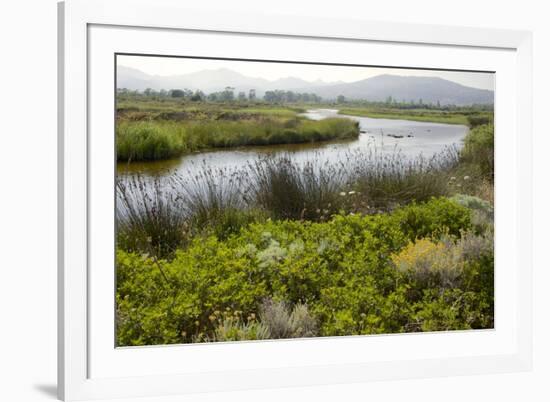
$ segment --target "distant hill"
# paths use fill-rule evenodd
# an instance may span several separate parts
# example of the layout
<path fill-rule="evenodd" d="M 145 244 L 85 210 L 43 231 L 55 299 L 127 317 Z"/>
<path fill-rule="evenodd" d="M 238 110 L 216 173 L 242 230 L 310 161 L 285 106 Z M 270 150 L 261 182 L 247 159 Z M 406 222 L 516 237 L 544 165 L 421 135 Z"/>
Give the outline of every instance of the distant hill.
<path fill-rule="evenodd" d="M 385 101 L 389 96 L 398 101 L 417 101 L 421 98 L 424 103 L 434 103 L 462 105 L 477 104 L 490 104 L 494 102 L 494 95 L 493 91 L 468 87 L 454 82 L 437 77 L 428 77 L 385 75 L 381 75 L 351 83 L 345 83 L 308 89 L 325 98 L 335 98 L 340 95 L 350 99 L 367 99 L 371 101 Z"/>
<path fill-rule="evenodd" d="M 491 104 L 495 101 L 493 91 L 468 87 L 454 82 L 437 77 L 428 77 L 385 75 L 381 75 L 350 83 L 339 82 L 328 83 L 321 81 L 308 81 L 293 77 L 287 77 L 272 81 L 260 78 L 249 77 L 229 69 L 205 70 L 188 74 L 167 76 L 150 75 L 136 69 L 123 66 L 117 66 L 117 87 L 135 90 L 143 90 L 149 87 L 156 90 L 165 89 L 182 89 L 201 90 L 206 93 L 220 91 L 229 86 L 234 87 L 236 93 L 243 91 L 247 93 L 251 89 L 255 89 L 258 96 L 262 97 L 265 91 L 278 89 L 314 93 L 326 99 L 336 99 L 340 94 L 349 99 L 361 99 L 373 101 L 385 101 L 389 96 L 398 101 L 417 101 L 421 98 L 424 103 L 433 103 L 462 105 L 479 104 Z"/>
<path fill-rule="evenodd" d="M 308 87 L 321 87 L 327 84 L 318 81 L 310 82 L 298 78 L 288 77 L 272 81 L 260 78 L 249 77 L 234 71 L 224 68 L 213 70 L 205 70 L 188 74 L 167 76 L 149 75 L 133 68 L 122 66 L 118 66 L 117 71 L 117 87 L 135 90 L 142 90 L 149 88 L 157 90 L 164 89 L 182 89 L 201 90 L 207 93 L 225 90 L 224 89 L 228 86 L 235 88 L 235 92 L 243 91 L 248 93 L 249 89 L 256 89 L 258 96 L 263 96 L 264 92 L 268 90 L 283 89 L 288 90 L 296 88 L 303 88 L 306 92 Z"/>

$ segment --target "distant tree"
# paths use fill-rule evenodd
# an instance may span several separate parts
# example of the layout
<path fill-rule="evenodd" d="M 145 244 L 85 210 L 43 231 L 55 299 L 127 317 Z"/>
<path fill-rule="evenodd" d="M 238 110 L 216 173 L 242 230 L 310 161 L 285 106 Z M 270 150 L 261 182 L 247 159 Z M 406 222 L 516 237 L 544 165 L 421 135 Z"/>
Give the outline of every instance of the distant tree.
<path fill-rule="evenodd" d="M 341 95 L 340 94 L 337 98 L 337 103 L 341 104 L 346 102 L 346 100 L 345 96 Z"/>
<path fill-rule="evenodd" d="M 184 89 L 184 97 L 190 99 L 193 95 L 193 91 L 189 89 L 185 88 L 187 89 Z"/>
<path fill-rule="evenodd" d="M 185 97 L 185 93 L 183 90 L 179 89 L 173 89 L 171 90 L 170 91 L 170 96 L 174 98 L 181 98 Z"/>
<path fill-rule="evenodd" d="M 151 95 L 153 91 L 151 88 L 146 88 L 144 91 L 144 95 L 148 96 L 152 96 Z"/>
<path fill-rule="evenodd" d="M 190 99 L 191 101 L 196 102 L 202 101 L 205 99 L 205 95 L 202 91 L 198 90 L 190 97 Z"/>
<path fill-rule="evenodd" d="M 230 101 L 234 100 L 234 88 L 229 86 L 227 86 L 221 94 L 221 100 L 226 101 Z"/>
<path fill-rule="evenodd" d="M 292 102 L 290 103 L 296 102 L 299 98 L 299 94 L 296 93 L 292 91 L 287 91 L 285 95 L 285 101 L 288 102 Z"/>
<path fill-rule="evenodd" d="M 252 101 L 256 99 L 256 91 L 255 89 L 251 89 L 249 91 L 248 98 L 251 102 Z"/>
<path fill-rule="evenodd" d="M 267 102 L 273 103 L 276 102 L 276 95 L 275 91 L 266 91 L 264 95 L 264 100 Z"/>
<path fill-rule="evenodd" d="M 312 102 L 317 103 L 321 103 L 322 99 L 321 97 L 315 94 L 310 94 L 310 99 L 311 97 Z"/>
<path fill-rule="evenodd" d="M 241 101 L 246 101 L 247 97 L 245 92 L 242 91 L 238 93 L 238 100 Z"/>

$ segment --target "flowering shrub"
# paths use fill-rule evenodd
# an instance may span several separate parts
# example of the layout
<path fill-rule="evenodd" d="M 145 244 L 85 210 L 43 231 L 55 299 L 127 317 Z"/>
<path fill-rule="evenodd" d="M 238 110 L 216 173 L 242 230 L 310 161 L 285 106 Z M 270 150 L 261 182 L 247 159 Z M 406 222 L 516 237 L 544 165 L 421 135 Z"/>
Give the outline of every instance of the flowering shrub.
<path fill-rule="evenodd" d="M 409 274 L 416 280 L 421 282 L 424 286 L 431 287 L 439 286 L 443 288 L 456 286 L 456 281 L 460 278 L 463 268 L 463 260 L 461 250 L 453 244 L 448 244 L 441 242 L 435 242 L 429 239 L 421 239 L 414 243 L 411 242 L 399 253 L 391 257 L 398 270 L 405 274 Z"/>

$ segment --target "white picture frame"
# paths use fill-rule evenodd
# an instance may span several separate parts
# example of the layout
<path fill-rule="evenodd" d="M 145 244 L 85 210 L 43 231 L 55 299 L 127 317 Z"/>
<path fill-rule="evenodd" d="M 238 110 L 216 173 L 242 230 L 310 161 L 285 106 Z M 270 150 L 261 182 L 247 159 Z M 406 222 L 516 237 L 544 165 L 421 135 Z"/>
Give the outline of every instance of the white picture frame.
<path fill-rule="evenodd" d="M 530 32 L 346 20 L 326 20 L 292 16 L 232 14 L 217 15 L 186 9 L 184 2 L 173 0 L 142 1 L 119 0 L 69 0 L 59 4 L 59 168 L 59 264 L 58 393 L 63 400 L 156 396 L 200 392 L 358 382 L 374 380 L 507 372 L 530 370 L 532 358 L 531 321 L 531 96 L 532 87 L 531 56 L 532 40 Z M 307 61 L 324 46 L 332 46 L 333 56 L 345 64 L 355 60 L 351 50 L 359 46 L 370 47 L 374 65 L 492 70 L 505 79 L 496 85 L 496 196 L 497 200 L 496 293 L 496 327 L 490 331 L 460 331 L 442 334 L 394 335 L 212 345 L 193 345 L 116 349 L 109 342 L 114 324 L 109 312 L 114 300 L 100 296 L 114 293 L 108 277 L 114 268 L 96 269 L 100 253 L 96 247 L 112 223 L 102 217 L 101 200 L 109 199 L 110 182 L 104 189 L 96 186 L 112 169 L 113 149 L 97 152 L 95 130 L 113 127 L 107 111 L 112 110 L 113 86 L 108 86 L 114 66 L 110 57 L 119 52 L 156 54 L 176 54 L 182 37 L 207 35 L 218 43 L 205 48 L 203 57 L 214 51 L 228 58 L 233 52 L 266 60 L 267 51 L 294 54 L 292 60 L 302 57 Z M 195 367 L 183 367 L 181 356 L 186 356 Z M 102 168 L 97 161 L 107 160 Z M 383 354 L 391 349 L 396 355 Z"/>

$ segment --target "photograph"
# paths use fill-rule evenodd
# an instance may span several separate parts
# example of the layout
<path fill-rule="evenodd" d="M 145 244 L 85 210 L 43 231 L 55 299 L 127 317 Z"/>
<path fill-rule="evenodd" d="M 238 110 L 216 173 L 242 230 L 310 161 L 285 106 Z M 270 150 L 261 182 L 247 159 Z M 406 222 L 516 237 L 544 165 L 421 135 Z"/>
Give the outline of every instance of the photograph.
<path fill-rule="evenodd" d="M 114 134 L 115 173 L 115 347 L 417 333 L 421 332 L 494 330 L 494 72 L 284 61 L 208 58 L 118 53 L 115 58 L 115 121 Z"/>

